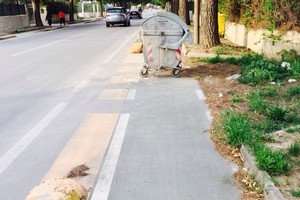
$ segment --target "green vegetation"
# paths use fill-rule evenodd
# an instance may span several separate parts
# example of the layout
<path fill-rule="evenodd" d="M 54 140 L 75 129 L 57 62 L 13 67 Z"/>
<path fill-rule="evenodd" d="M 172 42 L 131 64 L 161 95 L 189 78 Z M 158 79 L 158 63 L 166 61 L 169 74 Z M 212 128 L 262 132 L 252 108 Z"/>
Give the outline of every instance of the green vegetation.
<path fill-rule="evenodd" d="M 294 142 L 296 143 L 293 143 L 289 149 L 289 154 L 292 156 L 299 156 L 300 154 L 300 144 L 298 142 Z"/>
<path fill-rule="evenodd" d="M 277 151 L 272 151 L 272 150 L 268 148 L 263 146 L 258 146 L 260 147 L 256 147 L 255 152 L 256 161 L 258 166 L 259 167 L 264 170 L 268 172 L 271 175 L 277 175 L 285 173 L 288 173 L 290 170 L 290 168 L 288 163 L 286 157 L 283 152 Z"/>
<path fill-rule="evenodd" d="M 234 22 L 240 22 L 251 28 L 264 28 L 270 30 L 271 34 L 267 36 L 272 40 L 281 40 L 274 33 L 274 29 L 280 28 L 283 30 L 290 30 L 299 27 L 300 21 L 300 11 L 299 13 L 300 6 L 300 2 L 296 0 L 250 0 L 219 0 L 219 10 L 226 15 L 227 19 Z"/>
<path fill-rule="evenodd" d="M 295 164 L 300 162 L 298 157 L 300 153 L 300 144 L 295 141 L 287 151 L 282 150 L 278 151 L 273 150 L 266 146 L 265 142 L 270 141 L 272 133 L 279 130 L 286 129 L 292 132 L 299 132 L 300 119 L 299 115 L 300 111 L 300 86 L 299 82 L 286 84 L 291 77 L 300 77 L 300 60 L 298 56 L 289 51 L 282 52 L 282 58 L 281 62 L 265 59 L 262 55 L 256 54 L 246 54 L 238 58 L 231 57 L 229 58 L 221 58 L 219 55 L 212 58 L 201 59 L 200 62 L 217 63 L 221 63 L 239 65 L 242 70 L 241 75 L 238 81 L 243 84 L 247 84 L 253 87 L 253 91 L 245 95 L 248 106 L 248 111 L 243 113 L 237 111 L 229 110 L 221 114 L 221 130 L 225 133 L 224 137 L 232 147 L 239 147 L 244 144 L 249 146 L 255 156 L 258 167 L 266 171 L 273 176 L 289 173 Z M 232 95 L 232 104 L 240 102 L 241 97 L 236 94 Z"/>
<path fill-rule="evenodd" d="M 296 189 L 298 190 L 295 189 L 292 189 L 291 192 L 292 195 L 296 197 L 300 197 L 300 190 Z"/>

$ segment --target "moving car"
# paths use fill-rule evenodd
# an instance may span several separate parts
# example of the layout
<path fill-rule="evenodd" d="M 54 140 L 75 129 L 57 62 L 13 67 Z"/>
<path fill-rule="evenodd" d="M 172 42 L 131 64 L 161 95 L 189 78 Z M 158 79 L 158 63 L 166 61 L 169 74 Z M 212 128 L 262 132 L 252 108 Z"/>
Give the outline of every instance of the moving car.
<path fill-rule="evenodd" d="M 130 18 L 137 18 L 142 19 L 142 14 L 141 9 L 136 8 L 132 8 L 130 11 Z"/>
<path fill-rule="evenodd" d="M 111 7 L 113 8 L 108 8 L 106 11 L 106 19 L 105 17 L 106 23 L 106 27 L 110 27 L 112 25 L 119 24 L 123 24 L 125 26 L 130 26 L 130 16 L 126 9 L 122 7 Z"/>

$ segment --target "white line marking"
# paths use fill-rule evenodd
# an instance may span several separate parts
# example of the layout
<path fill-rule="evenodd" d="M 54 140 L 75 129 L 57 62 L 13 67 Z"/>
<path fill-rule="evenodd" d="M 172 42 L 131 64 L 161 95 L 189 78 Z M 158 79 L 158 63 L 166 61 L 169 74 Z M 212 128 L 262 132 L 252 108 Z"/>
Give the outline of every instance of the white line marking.
<path fill-rule="evenodd" d="M 212 117 L 210 111 L 208 111 L 207 110 L 206 115 L 209 121 L 212 121 Z"/>
<path fill-rule="evenodd" d="M 202 90 L 196 90 L 197 95 L 200 100 L 205 100 L 206 98 Z"/>
<path fill-rule="evenodd" d="M 0 162 L 0 174 L 18 157 L 33 140 L 47 127 L 56 116 L 58 116 L 67 105 L 67 103 L 62 102 L 57 105 L 40 121 L 22 138 L 5 154 L 1 157 Z"/>
<path fill-rule="evenodd" d="M 109 197 L 108 196 L 112 182 L 116 167 L 120 152 L 124 138 L 126 130 L 130 115 L 129 113 L 123 113 L 125 114 L 121 114 L 120 118 L 113 136 L 110 146 L 101 171 L 94 190 L 90 199 L 91 200 L 105 200 Z"/>
<path fill-rule="evenodd" d="M 108 57 L 102 62 L 103 64 L 108 63 L 112 60 L 114 56 L 118 54 L 121 49 L 122 51 L 122 47 L 123 49 L 126 44 L 127 46 L 127 42 L 128 44 L 131 39 L 132 41 L 132 38 L 136 37 L 139 31 L 138 29 L 132 36 L 121 45 Z"/>
<path fill-rule="evenodd" d="M 23 51 L 19 53 L 14 54 L 11 56 L 18 56 L 32 51 L 40 49 L 45 47 L 50 46 L 54 44 L 59 43 L 61 42 L 72 38 L 75 37 L 82 35 L 82 32 L 81 34 L 73 35 L 75 36 L 68 37 L 64 39 L 59 40 L 51 43 L 40 46 L 30 49 Z"/>
<path fill-rule="evenodd" d="M 127 98 L 125 99 L 130 100 L 134 100 L 136 92 L 136 89 L 129 89 L 127 96 Z"/>

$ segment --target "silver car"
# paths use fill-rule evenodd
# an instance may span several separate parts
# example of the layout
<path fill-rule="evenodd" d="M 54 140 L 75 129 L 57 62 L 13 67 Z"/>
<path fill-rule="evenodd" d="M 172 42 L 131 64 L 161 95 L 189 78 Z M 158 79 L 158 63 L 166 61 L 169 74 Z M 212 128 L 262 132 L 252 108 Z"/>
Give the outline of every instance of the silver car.
<path fill-rule="evenodd" d="M 117 24 L 123 24 L 125 26 L 130 26 L 130 16 L 126 9 L 122 7 L 111 7 L 113 8 L 108 8 L 106 11 L 106 26 L 109 27 L 112 25 Z"/>

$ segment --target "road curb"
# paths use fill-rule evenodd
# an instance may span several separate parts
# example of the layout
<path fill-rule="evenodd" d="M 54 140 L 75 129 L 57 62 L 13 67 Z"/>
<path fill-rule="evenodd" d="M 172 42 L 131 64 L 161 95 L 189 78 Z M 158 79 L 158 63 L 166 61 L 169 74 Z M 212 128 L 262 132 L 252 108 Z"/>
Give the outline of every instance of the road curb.
<path fill-rule="evenodd" d="M 32 189 L 29 194 L 25 199 L 26 200 L 39 200 L 43 199 L 52 200 L 66 200 L 79 199 L 83 200 L 87 199 L 88 192 L 87 191 L 83 186 L 82 184 L 72 179 L 68 178 L 52 178 L 45 181 L 44 181 Z"/>
<path fill-rule="evenodd" d="M 0 40 L 3 40 L 16 37 L 15 35 L 3 35 L 5 36 L 0 36 Z"/>
<path fill-rule="evenodd" d="M 256 167 L 256 164 L 255 159 L 250 150 L 245 146 L 243 144 L 240 150 L 241 154 L 245 161 L 245 166 L 249 169 L 250 173 L 255 175 L 255 179 L 260 182 L 263 186 L 264 193 L 265 197 L 266 200 L 287 200 L 281 193 L 280 191 L 274 184 L 271 180 L 271 178 L 267 172 L 260 170 Z"/>

